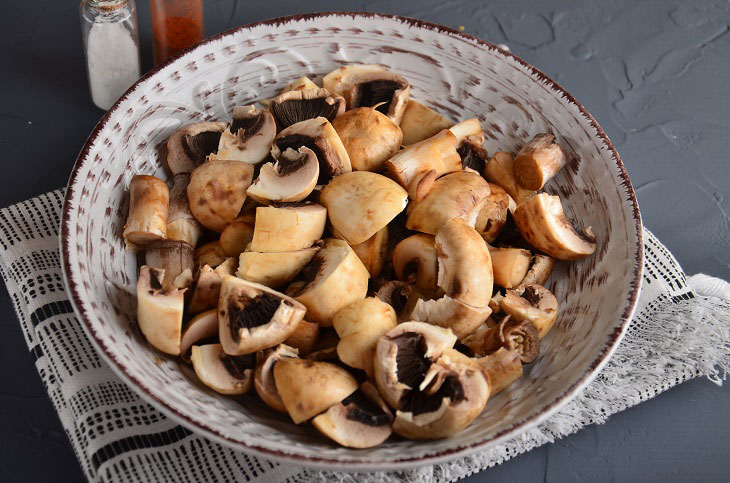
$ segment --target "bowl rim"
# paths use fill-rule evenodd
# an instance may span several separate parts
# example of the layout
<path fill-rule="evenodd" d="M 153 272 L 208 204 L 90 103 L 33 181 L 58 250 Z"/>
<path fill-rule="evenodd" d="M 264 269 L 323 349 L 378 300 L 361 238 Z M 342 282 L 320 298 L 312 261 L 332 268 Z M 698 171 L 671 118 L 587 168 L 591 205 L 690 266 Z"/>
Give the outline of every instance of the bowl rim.
<path fill-rule="evenodd" d="M 96 349 L 115 374 L 147 402 L 177 423 L 199 435 L 236 450 L 262 457 L 312 468 L 349 471 L 400 470 L 450 461 L 500 443 L 534 427 L 546 420 L 572 399 L 592 381 L 608 361 L 625 335 L 638 302 L 643 271 L 644 247 L 641 215 L 634 190 L 622 161 L 612 142 L 594 118 L 572 95 L 546 74 L 514 54 L 478 37 L 435 23 L 393 14 L 341 11 L 330 11 L 276 17 L 239 26 L 214 35 L 168 59 L 147 72 L 130 87 L 101 118 L 85 141 L 72 170 L 66 189 L 61 219 L 61 234 L 59 246 L 62 258 L 63 279 L 75 312 Z M 520 64 L 538 79 L 575 106 L 594 129 L 597 137 L 602 141 L 614 159 L 625 195 L 632 204 L 632 214 L 637 234 L 634 266 L 627 302 L 620 319 L 620 323 L 609 336 L 607 343 L 578 381 L 568 388 L 559 396 L 545 405 L 539 412 L 521 420 L 493 436 L 468 445 L 459 445 L 420 457 L 406 457 L 381 462 L 352 458 L 346 461 L 323 457 L 313 457 L 275 450 L 228 437 L 205 425 L 191 419 L 187 415 L 154 394 L 120 362 L 96 333 L 82 304 L 82 296 L 75 281 L 70 276 L 72 269 L 70 254 L 72 249 L 70 221 L 73 201 L 76 197 L 74 188 L 81 167 L 90 162 L 88 155 L 98 136 L 122 101 L 126 100 L 143 82 L 180 58 L 202 46 L 245 30 L 261 26 L 277 27 L 294 21 L 309 21 L 338 16 L 343 17 L 394 20 L 407 26 L 429 30 L 468 41 Z"/>

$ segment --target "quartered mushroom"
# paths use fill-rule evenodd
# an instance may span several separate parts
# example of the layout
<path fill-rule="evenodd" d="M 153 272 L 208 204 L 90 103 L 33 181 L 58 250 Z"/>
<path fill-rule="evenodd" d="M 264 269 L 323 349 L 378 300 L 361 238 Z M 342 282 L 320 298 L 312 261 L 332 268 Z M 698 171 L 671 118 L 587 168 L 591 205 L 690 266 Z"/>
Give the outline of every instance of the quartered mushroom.
<path fill-rule="evenodd" d="M 360 107 L 346 112 L 332 121 L 332 125 L 337 132 L 349 156 L 352 168 L 356 171 L 381 171 L 385 162 L 393 156 L 400 148 L 403 136 L 400 127 L 389 118 L 376 109 L 369 107 Z"/>
<path fill-rule="evenodd" d="M 248 250 L 256 252 L 291 252 L 311 247 L 315 242 L 321 238 L 324 231 L 327 218 L 327 211 L 322 205 L 309 203 L 295 203 L 276 206 L 257 207 L 253 237 Z"/>
<path fill-rule="evenodd" d="M 232 355 L 241 355 L 248 354 L 277 345 L 289 337 L 303 318 L 306 310 L 302 304 L 263 285 L 246 281 L 232 276 L 225 276 L 222 282 L 218 307 L 219 337 L 225 353 Z"/>
<path fill-rule="evenodd" d="M 156 240 L 165 238 L 168 216 L 170 191 L 166 183 L 160 179 L 153 176 L 141 175 L 135 175 L 130 182 L 129 193 L 130 200 L 128 217 L 124 226 L 123 236 L 126 243 L 141 246 Z"/>
<path fill-rule="evenodd" d="M 299 122 L 320 117 L 326 118 L 330 122 L 345 112 L 345 100 L 340 96 L 332 93 L 327 90 L 316 87 L 312 89 L 303 89 L 286 91 L 269 100 L 269 110 L 276 122 L 278 129 L 282 130 Z"/>
<path fill-rule="evenodd" d="M 193 247 L 195 247 L 202 233 L 202 226 L 195 218 L 190 210 L 187 194 L 187 189 L 190 179 L 190 173 L 177 173 L 172 180 L 173 184 L 169 196 L 169 208 L 167 222 L 166 234 L 168 239 L 185 241 Z"/>
<path fill-rule="evenodd" d="M 520 359 L 520 355 L 516 351 L 507 349 L 503 347 L 493 353 L 478 359 L 478 363 L 482 368 L 489 383 L 490 393 L 490 397 L 494 396 L 522 377 L 523 373 L 522 363 Z"/>
<path fill-rule="evenodd" d="M 408 196 L 405 190 L 392 180 L 382 175 L 365 171 L 357 171 L 343 174 L 331 180 L 320 193 L 320 203 L 326 207 L 330 222 L 337 233 L 350 244 L 355 245 L 363 243 L 384 227 L 404 209 L 408 203 Z"/>
<path fill-rule="evenodd" d="M 530 322 L 534 326 L 538 333 L 540 340 L 549 332 L 557 318 L 558 310 L 558 302 L 555 296 L 546 288 L 540 285 L 534 284 L 527 284 L 511 290 L 507 290 L 500 302 L 500 307 L 503 312 L 509 315 L 513 321 L 520 322 L 525 320 Z"/>
<path fill-rule="evenodd" d="M 454 125 L 454 122 L 437 113 L 428 107 L 412 99 L 408 101 L 400 126 L 403 136 L 402 145 L 407 146 L 422 141 L 435 135 L 441 131 L 449 128 Z"/>
<path fill-rule="evenodd" d="M 516 351 L 524 365 L 534 361 L 539 352 L 540 339 L 534 326 L 527 320 L 518 321 L 512 320 L 510 316 L 506 315 L 493 327 L 486 326 L 464 338 L 462 342 L 476 354 L 480 356 L 488 355 L 502 348 Z"/>
<path fill-rule="evenodd" d="M 551 274 L 555 264 L 555 260 L 551 257 L 541 254 L 535 254 L 530 267 L 527 273 L 521 283 L 525 285 L 530 284 L 535 284 L 545 286 L 545 285 Z"/>
<path fill-rule="evenodd" d="M 557 143 L 553 134 L 547 133 L 542 133 L 537 135 L 518 152 L 514 160 L 514 174 L 521 186 L 531 190 L 537 190 L 542 189 L 546 182 L 552 178 L 566 163 L 566 154 L 562 147 Z"/>
<path fill-rule="evenodd" d="M 202 225 L 216 232 L 220 232 L 237 217 L 246 198 L 246 190 L 251 183 L 254 169 L 253 165 L 238 161 L 220 160 L 211 160 L 195 168 L 192 172 L 187 189 L 187 196 L 191 212 Z"/>
<path fill-rule="evenodd" d="M 394 417 L 372 384 L 366 381 L 356 391 L 339 403 L 332 406 L 325 412 L 317 416 L 312 420 L 312 424 L 323 434 L 343 446 L 353 448 L 368 448 L 376 446 L 384 442 L 392 434 L 391 423 Z"/>
<path fill-rule="evenodd" d="M 507 152 L 497 152 L 488 162 L 483 174 L 489 182 L 494 183 L 500 186 L 510 195 L 517 205 L 518 205 L 531 198 L 536 194 L 535 191 L 526 189 L 519 184 L 514 174 L 513 166 L 514 164 L 514 159 L 512 154 Z"/>
<path fill-rule="evenodd" d="M 506 224 L 508 218 L 508 214 L 516 209 L 516 204 L 509 194 L 499 185 L 492 183 L 488 183 L 490 190 L 487 200 L 478 215 L 475 224 L 475 228 L 488 243 L 494 242 L 497 238 Z"/>
<path fill-rule="evenodd" d="M 402 281 L 411 281 L 419 288 L 428 292 L 435 292 L 438 286 L 438 258 L 433 235 L 423 234 L 415 234 L 401 241 L 395 246 L 392 257 L 394 271 L 397 278 Z"/>
<path fill-rule="evenodd" d="M 227 128 L 227 122 L 200 122 L 185 125 L 180 128 L 167 139 L 167 164 L 173 176 L 179 173 L 191 172 L 196 167 L 205 162 L 208 156 L 217 151 L 221 135 Z"/>
<path fill-rule="evenodd" d="M 322 326 L 331 326 L 333 316 L 343 308 L 358 300 L 365 298 L 367 292 L 369 273 L 352 249 L 346 242 L 336 239 L 325 239 L 323 248 L 316 253 L 310 262 L 300 273 L 298 279 L 289 286 L 286 293 L 306 306 L 308 319 L 318 322 Z"/>
<path fill-rule="evenodd" d="M 293 332 L 283 343 L 298 350 L 300 356 L 306 356 L 314 350 L 319 340 L 319 324 L 317 323 L 302 320 Z"/>
<path fill-rule="evenodd" d="M 233 221 L 224 228 L 220 235 L 219 245 L 226 257 L 238 257 L 246 248 L 253 238 L 254 228 L 254 216 L 244 215 L 240 215 Z"/>
<path fill-rule="evenodd" d="M 312 150 L 303 146 L 296 150 L 289 148 L 279 154 L 279 158 L 272 162 L 265 163 L 261 168 L 258 176 L 247 190 L 248 196 L 261 203 L 282 202 L 298 202 L 304 200 L 315 188 L 320 173 L 319 163 L 316 156 Z"/>
<path fill-rule="evenodd" d="M 398 125 L 401 121 L 410 94 L 410 84 L 405 78 L 381 66 L 360 64 L 344 66 L 332 71 L 323 78 L 323 87 L 329 91 L 336 93 L 344 97 L 348 109 L 354 109 L 360 107 L 373 107 L 385 114 Z"/>
<path fill-rule="evenodd" d="M 222 348 L 221 344 L 209 344 L 207 345 L 193 345 L 191 355 L 191 361 L 196 375 L 201 382 L 218 393 L 229 395 L 239 395 L 248 392 L 252 386 L 255 364 L 255 355 L 251 354 L 240 356 L 232 356 L 225 353 Z"/>
<path fill-rule="evenodd" d="M 386 225 L 365 241 L 359 244 L 351 245 L 352 249 L 359 258 L 368 271 L 371 278 L 379 276 L 387 259 L 389 241 L 388 226 Z"/>
<path fill-rule="evenodd" d="M 320 170 L 318 184 L 325 184 L 333 177 L 352 171 L 351 161 L 347 152 L 332 124 L 325 117 L 318 117 L 291 125 L 279 132 L 273 142 L 271 154 L 274 159 L 279 159 L 280 155 L 289 148 L 296 150 L 303 146 L 311 150 L 316 156 L 320 166 Z"/>
<path fill-rule="evenodd" d="M 494 283 L 501 287 L 510 289 L 522 284 L 531 266 L 533 257 L 529 250 L 509 247 L 499 248 L 490 247 L 489 250 L 492 261 Z"/>
<path fill-rule="evenodd" d="M 285 286 L 309 263 L 320 248 L 319 245 L 290 252 L 259 252 L 245 251 L 240 254 L 237 276 L 248 281 L 259 283 L 275 289 Z"/>
<path fill-rule="evenodd" d="M 150 344 L 162 352 L 172 355 L 179 355 L 183 316 L 185 289 L 174 289 L 167 292 L 163 290 L 164 270 L 146 266 L 141 267 L 136 289 L 137 299 L 137 321 L 142 333 Z"/>
<path fill-rule="evenodd" d="M 217 309 L 211 309 L 198 314 L 189 321 L 182 333 L 180 345 L 180 354 L 183 360 L 190 362 L 190 352 L 193 345 L 203 345 L 202 343 L 207 341 L 218 342 L 218 326 Z"/>
<path fill-rule="evenodd" d="M 285 413 L 287 412 L 276 386 L 273 370 L 276 363 L 283 358 L 298 358 L 298 350 L 285 344 L 280 344 L 274 348 L 268 349 L 257 354 L 257 362 L 254 377 L 254 386 L 258 395 L 266 405 L 279 412 Z"/>
<path fill-rule="evenodd" d="M 186 242 L 177 240 L 162 239 L 151 242 L 145 248 L 145 265 L 164 270 L 163 291 L 170 291 L 176 288 L 187 288 L 192 284 L 193 280 L 194 261 L 193 256 L 193 247 Z"/>
<path fill-rule="evenodd" d="M 514 219 L 520 233 L 528 243 L 540 251 L 555 258 L 562 260 L 574 260 L 586 257 L 594 253 L 596 249 L 595 237 L 588 227 L 582 234 L 576 231 L 564 213 L 560 198 L 546 193 L 540 193 L 529 200 L 519 205 L 514 213 Z"/>
<path fill-rule="evenodd" d="M 276 386 L 284 406 L 295 424 L 299 424 L 327 410 L 332 406 L 342 401 L 348 396 L 357 390 L 358 385 L 355 379 L 344 369 L 334 364 L 297 358 L 281 358 L 274 366 L 273 372 Z"/>
<path fill-rule="evenodd" d="M 226 259 L 214 268 L 208 265 L 203 265 L 199 271 L 194 290 L 188 308 L 188 313 L 193 314 L 199 313 L 214 307 L 217 305 L 219 297 L 221 285 L 224 277 L 235 273 L 237 266 L 237 260 L 231 257 Z"/>

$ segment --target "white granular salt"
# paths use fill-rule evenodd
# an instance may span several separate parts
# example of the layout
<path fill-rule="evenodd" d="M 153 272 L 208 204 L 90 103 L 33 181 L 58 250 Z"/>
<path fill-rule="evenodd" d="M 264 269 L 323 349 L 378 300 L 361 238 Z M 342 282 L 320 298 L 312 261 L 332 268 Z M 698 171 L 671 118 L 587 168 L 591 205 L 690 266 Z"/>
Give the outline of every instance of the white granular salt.
<path fill-rule="evenodd" d="M 92 101 L 101 109 L 108 110 L 114 103 L 140 76 L 140 68 L 138 47 L 129 30 L 120 22 L 101 22 L 92 24 L 89 32 L 87 44 L 87 60 Z"/>

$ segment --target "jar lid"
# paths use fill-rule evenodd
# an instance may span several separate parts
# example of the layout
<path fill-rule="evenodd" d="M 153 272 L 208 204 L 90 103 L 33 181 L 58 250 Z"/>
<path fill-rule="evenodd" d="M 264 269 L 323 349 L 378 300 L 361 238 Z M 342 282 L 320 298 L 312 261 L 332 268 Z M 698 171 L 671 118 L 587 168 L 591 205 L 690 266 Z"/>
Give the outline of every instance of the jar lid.
<path fill-rule="evenodd" d="M 82 0 L 87 6 L 103 11 L 111 11 L 115 10 L 124 6 L 128 3 L 128 0 Z"/>

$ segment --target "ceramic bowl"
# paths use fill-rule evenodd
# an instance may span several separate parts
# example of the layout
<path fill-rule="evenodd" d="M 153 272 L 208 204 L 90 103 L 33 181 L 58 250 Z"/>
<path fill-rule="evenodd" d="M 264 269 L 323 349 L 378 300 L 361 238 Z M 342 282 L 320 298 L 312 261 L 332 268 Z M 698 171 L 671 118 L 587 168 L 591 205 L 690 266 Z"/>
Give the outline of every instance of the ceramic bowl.
<path fill-rule="evenodd" d="M 245 26 L 213 37 L 144 76 L 115 104 L 94 129 L 79 156 L 70 179 L 63 214 L 61 247 L 67 286 L 79 319 L 96 347 L 115 372 L 141 396 L 174 420 L 203 436 L 242 451 L 308 466 L 355 470 L 400 469 L 443 461 L 476 451 L 516 435 L 551 415 L 586 386 L 604 365 L 623 336 L 637 301 L 642 269 L 641 225 L 637 202 L 627 174 L 611 142 L 590 114 L 569 94 L 536 68 L 492 44 L 441 26 L 404 18 L 375 14 L 331 13 L 275 19 Z M 599 241 L 596 254 L 580 262 L 559 264 L 549 285 L 562 305 L 556 325 L 543 342 L 539 359 L 527 368 L 524 378 L 489 401 L 485 411 L 465 430 L 451 439 L 427 442 L 407 441 L 394 437 L 379 447 L 359 451 L 336 446 L 307 424 L 297 426 L 249 396 L 237 399 L 220 396 L 204 389 L 177 359 L 162 357 L 145 342 L 135 322 L 136 256 L 126 250 L 121 236 L 127 210 L 127 188 L 133 175 L 145 173 L 168 178 L 157 150 L 180 125 L 194 121 L 228 119 L 233 107 L 269 97 L 292 80 L 305 74 L 316 81 L 336 67 L 355 62 L 384 64 L 410 80 L 412 97 L 456 120 L 479 116 L 486 131 L 488 151 L 515 151 L 538 132 L 553 131 L 573 156 L 569 164 L 547 185 L 546 191 L 560 195 L 569 217 L 583 226 L 591 226 Z"/>

